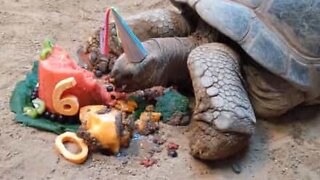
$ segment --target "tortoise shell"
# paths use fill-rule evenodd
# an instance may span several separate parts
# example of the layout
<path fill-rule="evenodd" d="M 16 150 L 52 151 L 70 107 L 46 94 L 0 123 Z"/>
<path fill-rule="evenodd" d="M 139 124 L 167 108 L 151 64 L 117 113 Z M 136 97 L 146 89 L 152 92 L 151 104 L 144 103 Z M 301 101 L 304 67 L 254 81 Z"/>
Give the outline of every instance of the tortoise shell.
<path fill-rule="evenodd" d="M 320 95 L 320 0 L 199 0 L 194 2 L 193 6 L 202 19 L 240 45 L 252 59 L 268 70 L 290 82 L 298 88 L 306 92 L 311 95 L 316 96 Z"/>

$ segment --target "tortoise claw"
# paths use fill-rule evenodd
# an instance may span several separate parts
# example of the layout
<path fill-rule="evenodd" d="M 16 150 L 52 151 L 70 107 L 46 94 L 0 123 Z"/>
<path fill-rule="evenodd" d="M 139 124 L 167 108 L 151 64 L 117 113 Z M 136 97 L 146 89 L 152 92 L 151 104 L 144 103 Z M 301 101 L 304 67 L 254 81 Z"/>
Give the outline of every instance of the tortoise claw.
<path fill-rule="evenodd" d="M 210 125 L 204 122 L 196 121 L 191 123 L 191 132 L 192 132 L 190 140 L 190 154 L 197 158 L 204 160 L 217 160 L 226 158 L 236 154 L 238 152 L 245 148 L 249 144 L 250 135 L 238 133 L 228 133 L 219 131 Z"/>

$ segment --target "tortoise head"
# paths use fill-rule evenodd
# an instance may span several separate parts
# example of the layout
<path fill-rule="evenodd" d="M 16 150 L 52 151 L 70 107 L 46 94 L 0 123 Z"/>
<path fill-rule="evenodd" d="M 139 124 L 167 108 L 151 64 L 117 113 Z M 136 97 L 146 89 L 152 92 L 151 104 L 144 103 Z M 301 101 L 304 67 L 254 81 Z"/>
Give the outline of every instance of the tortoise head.
<path fill-rule="evenodd" d="M 110 77 L 114 79 L 114 84 L 118 87 L 126 86 L 123 90 L 130 91 L 136 90 L 142 88 L 144 88 L 147 81 L 152 76 L 153 70 L 153 65 L 156 61 L 155 60 L 157 55 L 155 55 L 156 49 L 154 46 L 150 46 L 150 43 L 142 43 L 136 36 L 124 20 L 116 11 L 112 10 L 115 20 L 121 42 L 124 52 L 116 61 L 110 74 Z"/>

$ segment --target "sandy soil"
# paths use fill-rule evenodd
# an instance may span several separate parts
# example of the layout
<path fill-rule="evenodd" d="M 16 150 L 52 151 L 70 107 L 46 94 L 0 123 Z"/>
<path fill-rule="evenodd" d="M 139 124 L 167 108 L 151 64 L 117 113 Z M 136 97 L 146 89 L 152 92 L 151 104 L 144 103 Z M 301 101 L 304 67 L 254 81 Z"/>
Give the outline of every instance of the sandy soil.
<path fill-rule="evenodd" d="M 153 156 L 158 159 L 157 165 L 147 168 L 139 165 L 139 161 L 146 156 L 149 148 L 148 139 L 140 141 L 135 141 L 131 147 L 130 155 L 125 157 L 112 157 L 94 153 L 84 165 L 75 165 L 68 162 L 56 154 L 53 148 L 54 134 L 43 132 L 17 124 L 13 121 L 14 116 L 9 110 L 8 104 L 10 95 L 16 82 L 24 78 L 25 73 L 30 70 L 33 60 L 38 56 L 42 41 L 47 37 L 53 38 L 61 45 L 74 54 L 76 49 L 101 22 L 104 8 L 111 5 L 117 7 L 123 15 L 133 14 L 147 9 L 167 7 L 172 8 L 167 1 L 159 0 L 144 1 L 140 0 L 121 1 L 117 0 L 54 0 L 0 0 L 0 92 L 1 96 L 0 107 L 1 114 L 0 127 L 0 179 L 135 179 L 260 179 L 320 179 L 320 120 L 319 107 L 304 108 L 295 110 L 288 115 L 279 119 L 274 123 L 258 120 L 257 130 L 252 139 L 251 146 L 244 152 L 229 160 L 216 162 L 206 163 L 196 160 L 188 154 L 188 142 L 186 138 L 187 130 L 183 127 L 176 127 L 164 126 L 161 130 L 168 142 L 174 142 L 180 145 L 177 158 L 168 157 L 165 150 Z M 242 170 L 240 174 L 234 173 L 232 169 L 233 164 L 238 164 Z"/>

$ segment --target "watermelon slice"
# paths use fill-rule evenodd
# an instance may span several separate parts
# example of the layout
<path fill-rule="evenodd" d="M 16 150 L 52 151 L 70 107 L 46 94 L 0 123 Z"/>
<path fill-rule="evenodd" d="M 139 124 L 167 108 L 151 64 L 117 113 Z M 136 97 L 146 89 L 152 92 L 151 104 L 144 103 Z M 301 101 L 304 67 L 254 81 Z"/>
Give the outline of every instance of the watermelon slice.
<path fill-rule="evenodd" d="M 127 95 L 123 93 L 111 92 L 107 92 L 102 82 L 95 78 L 93 73 L 84 69 L 77 65 L 67 52 L 60 47 L 55 45 L 52 50 L 51 54 L 44 60 L 39 61 L 39 96 L 46 104 L 47 109 L 54 113 L 58 113 L 54 107 L 53 103 L 60 103 L 58 102 L 53 102 L 53 92 L 56 85 L 58 83 L 62 80 L 72 77 L 76 80 L 76 85 L 73 87 L 64 91 L 62 97 L 70 95 L 77 97 L 80 108 L 87 105 L 115 105 L 116 99 L 123 98 Z"/>

